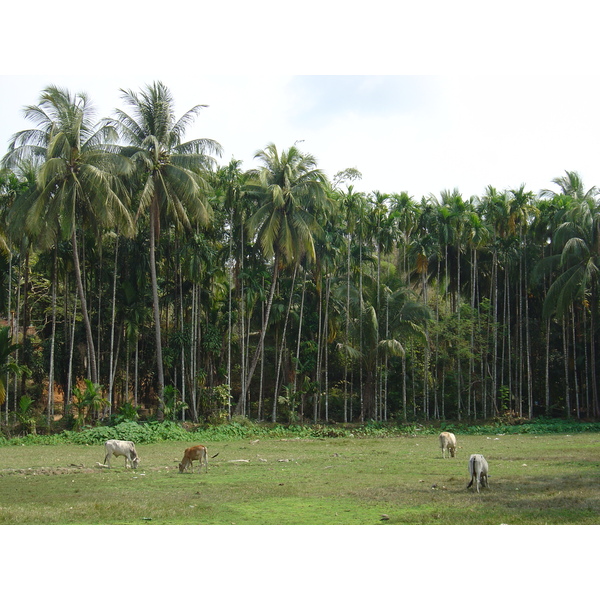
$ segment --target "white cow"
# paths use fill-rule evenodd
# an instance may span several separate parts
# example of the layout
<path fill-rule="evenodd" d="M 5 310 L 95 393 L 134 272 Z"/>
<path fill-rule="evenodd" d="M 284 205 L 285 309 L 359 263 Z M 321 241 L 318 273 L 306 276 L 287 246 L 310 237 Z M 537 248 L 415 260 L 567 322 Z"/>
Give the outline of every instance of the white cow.
<path fill-rule="evenodd" d="M 471 480 L 467 486 L 467 489 L 472 486 L 474 479 L 476 483 L 476 489 L 479 494 L 480 488 L 480 482 L 483 487 L 488 487 L 488 463 L 482 454 L 471 454 L 469 462 L 469 472 L 471 476 Z"/>
<path fill-rule="evenodd" d="M 182 473 L 189 467 L 193 473 L 193 460 L 199 460 L 199 472 L 201 472 L 203 463 L 206 468 L 206 472 L 208 472 L 208 465 L 207 448 L 201 444 L 185 449 L 183 458 L 179 465 L 179 472 Z"/>
<path fill-rule="evenodd" d="M 104 464 L 110 467 L 110 460 L 112 456 L 125 456 L 125 465 L 127 469 L 131 465 L 135 470 L 140 462 L 140 460 L 137 454 L 134 442 L 121 440 L 109 440 L 105 442 L 105 455 Z"/>
<path fill-rule="evenodd" d="M 456 450 L 457 446 L 456 438 L 454 434 L 449 432 L 442 432 L 439 436 L 439 441 L 441 449 L 442 454 L 442 458 L 445 458 L 445 451 L 447 451 L 449 457 L 455 457 Z"/>

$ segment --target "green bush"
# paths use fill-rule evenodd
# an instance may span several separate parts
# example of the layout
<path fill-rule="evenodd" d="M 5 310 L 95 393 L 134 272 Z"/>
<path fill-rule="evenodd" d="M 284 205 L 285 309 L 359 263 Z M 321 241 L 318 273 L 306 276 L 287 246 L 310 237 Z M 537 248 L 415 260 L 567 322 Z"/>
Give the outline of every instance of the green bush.
<path fill-rule="evenodd" d="M 86 426 L 80 431 L 64 431 L 58 434 L 46 435 L 31 434 L 12 438 L 0 437 L 0 445 L 51 445 L 64 444 L 100 445 L 109 439 L 123 439 L 130 440 L 137 444 L 154 443 L 162 441 L 204 442 L 234 440 L 253 438 L 318 438 L 341 437 L 385 437 L 431 435 L 447 429 L 459 434 L 476 435 L 523 434 L 559 434 L 600 431 L 600 422 L 588 423 L 557 419 L 539 419 L 518 425 L 495 424 L 443 423 L 422 425 L 414 423 L 401 425 L 370 422 L 359 425 L 348 424 L 342 425 L 289 425 L 265 423 L 257 424 L 245 418 L 236 419 L 221 425 L 197 427 L 189 431 L 179 423 L 169 421 L 159 422 L 146 422 L 124 421 L 115 425 Z"/>

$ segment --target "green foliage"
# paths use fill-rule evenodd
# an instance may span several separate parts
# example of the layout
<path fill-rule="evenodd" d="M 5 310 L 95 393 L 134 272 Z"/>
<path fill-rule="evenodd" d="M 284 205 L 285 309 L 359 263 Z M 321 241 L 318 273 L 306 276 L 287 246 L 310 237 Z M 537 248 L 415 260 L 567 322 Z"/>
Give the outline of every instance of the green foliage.
<path fill-rule="evenodd" d="M 45 435 L 28 435 L 10 439 L 0 438 L 0 446 L 17 444 L 32 445 L 80 444 L 85 445 L 103 444 L 107 439 L 126 439 L 141 444 L 156 443 L 162 441 L 206 442 L 263 438 L 288 438 L 309 439 L 342 438 L 383 438 L 437 435 L 441 430 L 449 430 L 461 435 L 482 435 L 486 436 L 532 434 L 536 435 L 553 434 L 571 434 L 587 432 L 600 432 L 600 423 L 583 423 L 579 421 L 541 418 L 523 424 L 513 425 L 498 423 L 471 424 L 462 422 L 445 422 L 423 425 L 414 423 L 398 425 L 384 424 L 373 420 L 360 425 L 309 425 L 257 424 L 244 417 L 236 416 L 226 423 L 212 426 L 197 427 L 191 430 L 185 428 L 180 424 L 172 421 L 139 423 L 134 421 L 124 421 L 113 426 L 85 426 L 79 431 L 65 431 L 59 434 Z"/>
<path fill-rule="evenodd" d="M 102 396 L 102 386 L 86 379 L 84 381 L 85 385 L 85 389 L 74 388 L 73 393 L 77 400 L 74 404 L 77 410 L 77 414 L 75 418 L 75 425 L 77 429 L 81 429 L 95 414 L 97 416 L 102 409 L 108 405 L 108 400 Z"/>
<path fill-rule="evenodd" d="M 173 421 L 177 420 L 183 411 L 189 408 L 187 404 L 180 400 L 179 392 L 173 385 L 167 385 L 164 389 L 164 399 L 163 412 L 165 421 Z"/>
<path fill-rule="evenodd" d="M 10 328 L 7 326 L 0 328 L 0 407 L 4 404 L 6 396 L 6 384 L 9 372 L 19 377 L 23 373 L 29 375 L 31 371 L 25 366 L 21 366 L 16 363 L 11 355 L 21 346 L 18 344 L 13 344 L 10 335 Z"/>
<path fill-rule="evenodd" d="M 34 401 L 31 397 L 25 395 L 20 398 L 17 410 L 17 418 L 19 422 L 25 429 L 27 433 L 35 435 L 36 433 L 36 419 L 32 412 Z"/>
<path fill-rule="evenodd" d="M 130 403 L 125 403 L 119 407 L 116 414 L 113 414 L 112 420 L 114 425 L 121 423 L 125 421 L 137 421 L 139 418 L 137 407 Z"/>
<path fill-rule="evenodd" d="M 228 405 L 231 398 L 229 385 L 223 384 L 222 385 L 205 388 L 201 388 L 199 394 L 199 404 L 201 413 L 206 415 L 206 421 L 211 425 L 217 425 L 224 424 L 227 420 L 229 415 L 228 410 Z"/>

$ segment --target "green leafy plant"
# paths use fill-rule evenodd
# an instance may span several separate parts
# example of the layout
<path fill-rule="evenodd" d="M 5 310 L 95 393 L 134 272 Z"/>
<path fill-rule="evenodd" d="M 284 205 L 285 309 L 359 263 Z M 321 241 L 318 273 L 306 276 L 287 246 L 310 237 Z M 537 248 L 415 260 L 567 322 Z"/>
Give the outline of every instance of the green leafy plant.
<path fill-rule="evenodd" d="M 164 389 L 164 399 L 163 412 L 165 421 L 173 421 L 177 420 L 179 414 L 184 410 L 188 409 L 188 405 L 180 400 L 178 391 L 174 386 L 168 385 Z"/>
<path fill-rule="evenodd" d="M 79 430 L 85 425 L 87 420 L 91 419 L 94 415 L 97 417 L 102 409 L 108 405 L 108 400 L 102 396 L 102 386 L 86 379 L 84 380 L 85 386 L 83 390 L 77 387 L 72 391 L 77 400 L 74 404 L 78 413 L 75 418 L 75 427 Z"/>
<path fill-rule="evenodd" d="M 117 409 L 117 413 L 113 415 L 112 422 L 116 425 L 126 421 L 137 421 L 139 418 L 138 409 L 133 404 L 129 403 L 125 403 Z"/>
<path fill-rule="evenodd" d="M 28 396 L 25 395 L 20 398 L 16 415 L 19 422 L 28 434 L 36 435 L 36 420 L 33 414 L 33 408 L 34 400 Z"/>
<path fill-rule="evenodd" d="M 7 326 L 0 328 L 0 407 L 4 404 L 6 397 L 7 381 L 9 372 L 19 377 L 21 374 L 30 375 L 31 371 L 28 367 L 16 363 L 11 355 L 20 347 L 20 344 L 12 343 L 10 336 L 10 328 Z"/>

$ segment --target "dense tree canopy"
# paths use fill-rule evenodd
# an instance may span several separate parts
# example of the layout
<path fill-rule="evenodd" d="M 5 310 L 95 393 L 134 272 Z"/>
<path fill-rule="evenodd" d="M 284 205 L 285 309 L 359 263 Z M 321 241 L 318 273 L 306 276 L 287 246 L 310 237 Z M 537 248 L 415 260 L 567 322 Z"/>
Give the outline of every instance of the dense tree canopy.
<path fill-rule="evenodd" d="M 600 417 L 596 362 L 599 319 L 600 213 L 597 187 L 586 188 L 576 172 L 566 172 L 538 194 L 525 188 L 499 190 L 490 185 L 479 196 L 464 198 L 458 188 L 416 200 L 405 190 L 356 192 L 357 169 L 346 169 L 329 181 L 313 156 L 295 145 L 284 150 L 271 143 L 255 154 L 259 166 L 245 171 L 239 160 L 220 166 L 221 147 L 212 139 L 184 140 L 186 130 L 204 106 L 197 105 L 177 119 L 170 90 L 158 81 L 140 91 L 123 91 L 124 108 L 97 122 L 88 96 L 51 86 L 42 91 L 38 104 L 23 109 L 35 128 L 15 133 L 3 158 L 0 179 L 0 314 L 7 328 L 0 395 L 3 423 L 15 421 L 24 396 L 51 421 L 62 416 L 75 425 L 101 418 L 153 417 L 218 422 L 237 414 L 288 422 L 437 419 L 526 418 L 543 415 L 583 418 Z M 98 402 L 83 407 L 82 391 L 93 388 Z"/>

